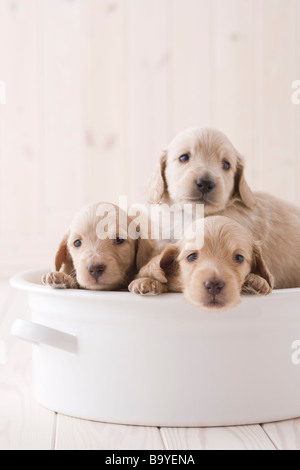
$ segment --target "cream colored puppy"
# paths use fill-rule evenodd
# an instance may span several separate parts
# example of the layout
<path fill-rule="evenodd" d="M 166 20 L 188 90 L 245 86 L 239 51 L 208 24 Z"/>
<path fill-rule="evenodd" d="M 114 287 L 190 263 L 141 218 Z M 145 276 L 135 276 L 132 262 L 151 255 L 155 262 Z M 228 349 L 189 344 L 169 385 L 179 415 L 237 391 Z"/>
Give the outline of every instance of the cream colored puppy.
<path fill-rule="evenodd" d="M 148 191 L 148 199 L 151 204 L 159 204 L 164 202 L 170 205 L 175 203 L 180 204 L 190 203 L 195 204 L 204 204 L 205 216 L 214 215 L 224 215 L 236 220 L 251 232 L 255 240 L 261 240 L 263 256 L 275 280 L 275 288 L 285 288 L 300 287 L 300 211 L 299 207 L 262 192 L 252 192 L 247 183 L 244 176 L 244 159 L 224 134 L 214 129 L 206 129 L 194 128 L 185 131 L 176 136 L 160 157 L 159 166 L 150 180 Z"/>
<path fill-rule="evenodd" d="M 43 276 L 43 283 L 54 288 L 82 288 L 92 290 L 115 290 L 127 287 L 140 268 L 149 261 L 155 252 L 155 244 L 150 240 L 132 238 L 130 234 L 134 233 L 134 221 L 124 212 L 115 205 L 102 203 L 96 203 L 84 207 L 75 217 L 59 246 L 56 254 L 54 271 Z M 129 234 L 130 225 L 131 229 Z"/>
<path fill-rule="evenodd" d="M 265 295 L 271 293 L 273 286 L 273 278 L 263 258 L 259 244 L 255 242 L 249 232 L 236 222 L 226 217 L 216 216 L 206 218 L 198 222 L 200 230 L 204 230 L 204 245 L 197 248 L 197 242 L 185 236 L 175 245 L 168 245 L 162 253 L 153 258 L 150 262 L 141 269 L 137 277 L 128 287 L 131 292 L 144 295 L 149 294 L 155 295 L 165 292 L 183 292 L 185 298 L 189 303 L 208 311 L 221 311 L 236 306 L 240 301 L 241 291 Z"/>

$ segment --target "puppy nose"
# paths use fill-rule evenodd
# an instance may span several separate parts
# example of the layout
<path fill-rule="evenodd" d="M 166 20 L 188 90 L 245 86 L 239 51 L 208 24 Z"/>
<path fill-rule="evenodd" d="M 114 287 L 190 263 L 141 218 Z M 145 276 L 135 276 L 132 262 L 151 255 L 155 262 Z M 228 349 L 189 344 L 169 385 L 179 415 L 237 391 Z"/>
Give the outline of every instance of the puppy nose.
<path fill-rule="evenodd" d="M 90 265 L 88 266 L 88 270 L 91 276 L 94 277 L 95 280 L 99 280 L 97 279 L 102 275 L 105 270 L 105 265 L 101 265 L 103 264 L 99 265 Z"/>
<path fill-rule="evenodd" d="M 225 284 L 222 280 L 219 280 L 215 281 L 206 281 L 204 285 L 209 294 L 216 296 L 217 295 L 221 292 L 225 285 Z"/>
<path fill-rule="evenodd" d="M 195 181 L 197 188 L 204 194 L 208 193 L 214 189 L 215 185 L 214 181 L 210 180 L 212 179 L 206 179 L 200 178 Z"/>

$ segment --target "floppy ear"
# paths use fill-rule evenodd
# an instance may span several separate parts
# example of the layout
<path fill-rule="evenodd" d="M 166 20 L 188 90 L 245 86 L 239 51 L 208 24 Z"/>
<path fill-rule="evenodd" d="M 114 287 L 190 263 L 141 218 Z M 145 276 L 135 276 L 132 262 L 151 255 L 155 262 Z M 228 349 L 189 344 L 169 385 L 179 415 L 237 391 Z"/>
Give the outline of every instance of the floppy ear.
<path fill-rule="evenodd" d="M 139 238 L 136 241 L 136 267 L 139 272 L 142 268 L 144 266 L 155 256 L 156 252 L 155 242 L 149 239 L 145 239 Z"/>
<path fill-rule="evenodd" d="M 72 258 L 69 252 L 67 245 L 68 238 L 70 233 L 66 233 L 60 243 L 55 258 L 55 270 L 58 271 L 62 270 L 61 271 L 67 274 L 70 274 L 74 268 Z"/>
<path fill-rule="evenodd" d="M 154 279 L 164 284 L 168 282 L 167 276 L 173 273 L 178 268 L 177 257 L 179 252 L 178 248 L 174 245 L 168 245 L 163 251 L 163 252 L 155 256 L 144 266 L 142 268 L 139 273 L 139 277 L 149 277 Z"/>
<path fill-rule="evenodd" d="M 174 272 L 178 269 L 179 264 L 177 260 L 177 259 L 179 255 L 179 249 L 177 245 L 168 245 L 164 250 L 161 256 L 159 265 L 162 271 L 164 272 L 165 276 L 168 276 L 175 273 Z"/>
<path fill-rule="evenodd" d="M 235 177 L 235 190 L 234 195 L 240 199 L 249 209 L 253 209 L 255 207 L 256 203 L 254 196 L 249 186 L 246 181 L 244 174 L 244 160 L 241 155 L 238 155 L 237 163 L 237 167 Z"/>
<path fill-rule="evenodd" d="M 159 204 L 163 198 L 164 195 L 167 191 L 167 186 L 165 178 L 165 172 L 167 156 L 167 151 L 165 150 L 160 157 L 159 164 L 156 170 L 150 178 L 147 188 L 147 198 L 149 204 Z"/>
<path fill-rule="evenodd" d="M 262 251 L 260 246 L 259 243 L 255 242 L 253 248 L 253 254 L 251 272 L 261 277 L 266 280 L 269 285 L 272 290 L 274 286 L 274 278 L 270 271 L 269 270 L 263 258 Z"/>

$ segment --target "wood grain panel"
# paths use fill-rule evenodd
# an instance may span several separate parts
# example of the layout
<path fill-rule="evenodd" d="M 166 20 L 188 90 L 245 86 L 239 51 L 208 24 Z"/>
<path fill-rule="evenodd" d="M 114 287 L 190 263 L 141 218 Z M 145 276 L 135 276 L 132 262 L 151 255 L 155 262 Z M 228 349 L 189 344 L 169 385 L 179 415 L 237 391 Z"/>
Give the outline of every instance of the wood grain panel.
<path fill-rule="evenodd" d="M 283 422 L 268 423 L 263 425 L 263 428 L 278 450 L 300 450 L 300 419 L 292 419 L 294 420 L 281 421 Z"/>
<path fill-rule="evenodd" d="M 58 0 L 43 0 L 39 5 L 39 31 L 41 44 L 40 48 L 41 60 L 39 72 L 42 114 L 42 130 L 43 136 L 42 161 L 42 173 L 39 177 L 42 183 L 42 192 L 41 211 L 43 231 L 58 236 L 66 230 L 74 214 L 82 205 L 83 201 L 82 180 L 83 176 L 82 157 L 82 84 L 81 37 L 81 2 L 77 0 L 71 2 Z"/>
<path fill-rule="evenodd" d="M 66 416 L 58 415 L 58 420 L 56 438 L 56 449 L 59 450 L 156 450 L 164 449 L 163 443 L 158 429 L 154 427 L 130 426 L 118 425 L 80 420 Z"/>
<path fill-rule="evenodd" d="M 126 32 L 128 47 L 128 116 L 127 130 L 128 136 L 128 157 L 127 162 L 130 167 L 130 191 L 131 201 L 142 203 L 146 201 L 145 192 L 145 186 L 157 162 L 162 150 L 170 138 L 169 124 L 170 94 L 170 81 L 169 72 L 171 56 L 169 45 L 169 25 L 171 0 L 129 0 L 126 2 L 127 24 Z"/>
<path fill-rule="evenodd" d="M 38 67 L 37 50 L 38 39 L 37 32 L 37 17 L 36 0 L 10 2 L 5 0 L 0 1 L 0 79 L 4 81 L 6 86 L 6 105 L 1 105 L 0 188 L 0 231 L 10 234 L 15 232 L 24 233 L 33 233 L 39 229 L 40 164 L 38 151 L 39 147 L 39 129 L 38 120 L 39 116 L 37 86 L 37 71 Z M 0 244 L 0 259 L 1 255 L 2 244 Z"/>
<path fill-rule="evenodd" d="M 292 104 L 294 116 L 293 127 L 294 125 L 294 136 L 295 140 L 294 155 L 293 154 L 294 162 L 294 169 L 295 191 L 295 197 L 294 202 L 300 203 L 300 184 L 298 183 L 300 172 L 300 103 L 298 104 Z M 300 20 L 300 3 L 298 0 L 294 0 L 293 5 L 293 29 L 295 32 L 294 55 L 293 61 L 294 63 L 294 73 L 293 80 L 300 80 L 300 34 L 299 24 Z M 298 97 L 300 96 L 298 93 Z"/>
<path fill-rule="evenodd" d="M 127 80 L 125 66 L 126 51 L 125 20 L 125 7 L 127 3 L 122 0 L 110 1 L 112 0 L 87 0 L 82 3 L 82 31 L 83 37 L 82 52 L 83 58 L 82 67 L 84 84 L 82 98 L 83 102 L 84 162 L 84 172 L 82 179 L 84 190 L 84 197 L 86 202 L 103 201 L 118 203 L 119 195 L 127 194 L 128 186 L 128 164 L 126 150 L 126 132 L 127 128 L 126 101 Z"/>
<path fill-rule="evenodd" d="M 285 199 L 296 200 L 295 188 L 296 180 L 294 173 L 296 160 L 300 157 L 295 155 L 293 109 L 291 102 L 291 84 L 294 79 L 294 63 L 296 42 L 294 24 L 294 0 L 262 0 L 257 4 L 260 5 L 260 13 L 262 20 L 262 29 L 261 42 L 257 44 L 262 55 L 261 62 L 261 96 L 262 104 L 259 109 L 260 115 L 260 126 L 257 130 L 261 144 L 261 158 L 260 177 L 263 189 Z"/>
<path fill-rule="evenodd" d="M 216 127 L 227 135 L 235 146 L 246 158 L 246 174 L 251 186 L 253 182 L 252 174 L 253 168 L 252 160 L 253 156 L 253 129 L 254 119 L 253 96 L 253 70 L 254 66 L 253 45 L 253 0 L 240 1 L 236 0 L 212 0 L 211 5 L 211 78 L 212 127 Z"/>
<path fill-rule="evenodd" d="M 178 449 L 179 450 L 274 450 L 275 448 L 270 440 L 259 425 L 243 426 L 219 428 L 161 428 L 161 431 L 165 445 L 168 450 Z"/>
<path fill-rule="evenodd" d="M 210 127 L 211 121 L 210 111 L 211 97 L 214 91 L 211 87 L 211 47 L 210 40 L 211 0 L 171 0 L 169 22 L 171 26 L 170 31 L 171 63 L 169 79 L 171 91 L 169 126 L 173 136 L 185 128 L 194 127 Z"/>

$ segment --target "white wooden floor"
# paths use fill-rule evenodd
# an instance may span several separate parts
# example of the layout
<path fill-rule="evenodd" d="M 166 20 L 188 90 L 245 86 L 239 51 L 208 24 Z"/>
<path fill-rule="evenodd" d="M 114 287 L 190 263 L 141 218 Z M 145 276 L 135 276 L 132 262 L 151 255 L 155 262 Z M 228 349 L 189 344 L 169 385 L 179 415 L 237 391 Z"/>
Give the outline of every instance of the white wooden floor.
<path fill-rule="evenodd" d="M 76 419 L 54 413 L 42 407 L 35 402 L 31 394 L 30 381 L 31 369 L 30 346 L 10 336 L 10 327 L 15 318 L 28 318 L 29 315 L 25 293 L 15 291 L 5 282 L 0 282 L 0 450 L 46 450 L 50 449 L 65 450 L 163 450 L 201 450 L 222 449 L 245 450 L 300 450 L 300 419 L 268 424 L 220 428 L 163 428 L 113 425 Z M 6 358 L 3 357 L 3 344 L 5 342 Z"/>

